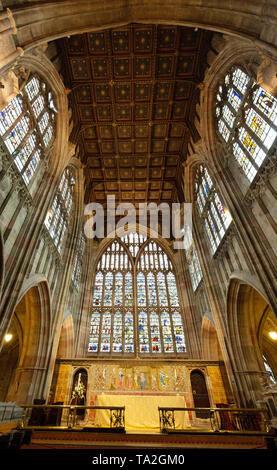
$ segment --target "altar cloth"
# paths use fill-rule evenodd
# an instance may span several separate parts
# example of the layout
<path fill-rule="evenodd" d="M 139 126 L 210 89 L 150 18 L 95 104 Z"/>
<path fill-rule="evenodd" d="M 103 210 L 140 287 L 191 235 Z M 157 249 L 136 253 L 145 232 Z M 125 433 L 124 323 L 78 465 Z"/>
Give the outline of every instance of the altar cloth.
<path fill-rule="evenodd" d="M 102 394 L 97 397 L 96 406 L 125 406 L 125 427 L 126 431 L 147 431 L 151 430 L 156 431 L 160 430 L 159 413 L 158 407 L 186 407 L 185 397 L 181 396 L 164 396 L 146 395 L 142 396 L 134 395 L 114 395 Z M 94 425 L 97 427 L 110 427 L 110 410 L 97 410 L 95 416 L 95 421 Z M 184 429 L 190 427 L 188 412 L 182 411 L 175 411 L 175 429 Z"/>

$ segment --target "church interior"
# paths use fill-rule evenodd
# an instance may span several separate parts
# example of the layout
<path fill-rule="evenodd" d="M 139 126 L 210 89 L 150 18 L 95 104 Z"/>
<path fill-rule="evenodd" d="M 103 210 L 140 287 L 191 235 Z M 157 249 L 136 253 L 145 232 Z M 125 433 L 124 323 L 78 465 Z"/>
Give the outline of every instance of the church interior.
<path fill-rule="evenodd" d="M 0 437 L 10 435 L 19 416 L 21 429 L 33 430 L 27 447 L 40 448 L 60 438 L 63 446 L 109 444 L 112 431 L 120 446 L 138 446 L 142 435 L 151 445 L 168 446 L 177 439 L 180 447 L 199 445 L 199 435 L 206 446 L 226 446 L 249 447 L 277 446 L 277 344 L 277 24 L 276 3 L 257 5 L 255 1 L 222 3 L 144 0 L 70 1 L 1 0 L 0 5 L 0 409 Z M 177 247 L 174 226 L 164 227 L 162 207 L 181 208 L 181 230 Z M 97 211 L 102 215 L 103 230 L 89 237 Z M 114 203 L 116 231 L 109 230 L 110 200 Z M 129 206 L 134 209 L 135 223 L 122 222 Z M 183 208 L 191 207 L 191 232 L 187 227 Z M 138 217 L 142 203 L 150 208 L 144 220 Z M 149 220 L 156 216 L 155 230 L 150 230 Z"/>

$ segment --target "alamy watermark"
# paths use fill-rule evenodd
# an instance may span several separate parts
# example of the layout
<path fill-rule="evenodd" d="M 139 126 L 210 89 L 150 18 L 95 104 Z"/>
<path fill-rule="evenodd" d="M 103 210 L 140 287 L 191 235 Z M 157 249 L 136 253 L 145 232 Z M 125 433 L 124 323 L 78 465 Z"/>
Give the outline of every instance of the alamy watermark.
<path fill-rule="evenodd" d="M 102 204 L 94 202 L 90 203 L 85 206 L 84 215 L 89 216 L 85 223 L 84 232 L 87 238 L 92 239 L 96 237 L 101 239 L 106 237 L 110 238 L 119 237 L 131 231 L 131 227 L 135 226 L 149 228 L 149 236 L 155 238 L 158 233 L 164 238 L 174 238 L 173 245 L 174 249 L 185 249 L 190 243 L 192 227 L 192 203 L 160 203 L 158 206 L 155 202 L 147 203 L 138 203 L 138 209 L 131 203 L 121 203 L 116 206 L 114 195 L 108 195 L 106 207 L 104 208 Z M 116 222 L 118 215 L 122 217 Z M 105 216 L 105 210 L 106 209 L 106 219 Z"/>

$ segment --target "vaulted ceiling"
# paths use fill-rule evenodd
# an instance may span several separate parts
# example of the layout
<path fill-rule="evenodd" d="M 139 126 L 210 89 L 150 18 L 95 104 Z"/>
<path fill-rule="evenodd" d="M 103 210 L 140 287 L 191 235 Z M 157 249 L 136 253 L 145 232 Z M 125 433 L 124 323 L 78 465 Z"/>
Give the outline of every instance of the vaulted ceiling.
<path fill-rule="evenodd" d="M 77 146 L 81 160 L 85 167 L 85 202 L 97 201 L 104 205 L 108 194 L 114 194 L 117 202 L 133 202 L 136 206 L 141 202 L 167 202 L 182 201 L 182 162 L 186 160 L 188 143 L 191 137 L 195 142 L 199 137 L 194 124 L 196 103 L 199 99 L 199 84 L 202 80 L 207 64 L 206 59 L 212 33 L 176 26 L 131 24 L 120 28 L 73 36 L 57 41 L 62 61 L 62 73 L 66 87 L 71 90 L 69 97 L 74 123 L 71 139 Z"/>

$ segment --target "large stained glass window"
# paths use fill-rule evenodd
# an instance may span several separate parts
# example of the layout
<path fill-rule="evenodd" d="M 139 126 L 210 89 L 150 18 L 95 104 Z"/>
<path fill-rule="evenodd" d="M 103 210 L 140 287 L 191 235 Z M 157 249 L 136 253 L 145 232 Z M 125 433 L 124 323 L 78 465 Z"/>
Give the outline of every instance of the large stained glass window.
<path fill-rule="evenodd" d="M 45 224 L 60 254 L 61 253 L 64 239 L 69 223 L 70 218 L 72 211 L 73 197 L 73 193 L 75 182 L 74 172 L 71 167 L 67 167 L 64 171 L 51 207 L 48 211 L 45 221 Z"/>
<path fill-rule="evenodd" d="M 98 262 L 97 271 L 95 278 L 89 339 L 88 351 L 100 353 L 134 353 L 134 318 L 133 269 L 130 257 L 124 245 L 116 240 L 111 243 Z M 98 329 L 100 338 L 96 342 L 95 333 L 96 326 L 99 325 Z M 100 315 L 99 322 L 96 313 Z"/>
<path fill-rule="evenodd" d="M 186 346 L 181 309 L 173 266 L 167 255 L 156 242 L 136 233 L 130 233 L 119 240 L 114 240 L 108 247 L 98 262 L 94 285 L 90 326 L 88 352 L 102 355 L 109 354 L 128 354 L 137 352 L 143 357 L 186 353 Z"/>
<path fill-rule="evenodd" d="M 240 68 L 234 66 L 226 75 L 223 82 L 219 85 L 216 98 L 216 111 L 218 130 L 225 144 L 231 145 L 234 157 L 246 175 L 249 181 L 252 182 L 269 151 L 273 146 L 276 141 L 277 131 L 277 100 L 250 78 L 248 74 Z"/>
<path fill-rule="evenodd" d="M 229 211 L 224 206 L 217 193 L 210 176 L 207 170 L 204 166 L 200 165 L 196 171 L 195 180 L 195 188 L 196 202 L 200 216 L 204 222 L 205 229 L 210 242 L 212 254 L 215 253 L 222 239 L 232 220 Z"/>
<path fill-rule="evenodd" d="M 55 116 L 57 112 L 54 103 L 52 93 L 46 84 L 36 75 L 31 75 L 26 84 L 20 92 L 0 113 L 0 135 L 8 151 L 12 155 L 13 160 L 25 183 L 28 186 L 36 171 L 41 160 L 43 159 L 54 138 L 54 130 Z"/>

